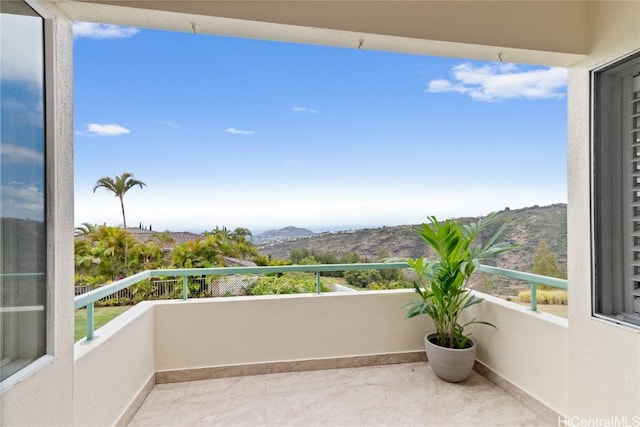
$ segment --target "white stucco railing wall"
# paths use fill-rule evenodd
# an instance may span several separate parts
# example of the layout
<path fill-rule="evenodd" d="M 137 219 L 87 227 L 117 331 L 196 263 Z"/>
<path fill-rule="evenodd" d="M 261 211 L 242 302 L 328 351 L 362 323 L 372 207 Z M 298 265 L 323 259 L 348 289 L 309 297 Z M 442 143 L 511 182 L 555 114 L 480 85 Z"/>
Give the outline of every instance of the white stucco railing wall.
<path fill-rule="evenodd" d="M 104 426 L 117 424 L 139 395 L 145 397 L 144 389 L 153 385 L 155 374 L 154 335 L 154 304 L 150 302 L 142 302 L 114 319 L 102 328 L 97 330 L 95 340 L 89 343 L 82 341 L 75 344 L 75 356 L 73 386 L 73 421 L 75 426 Z"/>
<path fill-rule="evenodd" d="M 406 320 L 402 305 L 415 298 L 411 290 L 369 292 L 204 299 L 145 302 L 129 310 L 96 332 L 97 339 L 89 344 L 76 343 L 76 364 L 74 374 L 74 420 L 76 425 L 111 425 L 117 422 L 147 387 L 155 372 L 176 372 L 215 367 L 249 366 L 275 362 L 297 362 L 424 351 L 423 336 L 434 328 L 427 318 Z M 479 345 L 478 360 L 508 381 L 561 414 L 565 414 L 567 405 L 567 321 L 542 313 L 532 313 L 525 308 L 488 296 L 485 302 L 475 307 L 473 315 L 496 324 L 499 328 L 477 327 L 472 333 Z"/>
<path fill-rule="evenodd" d="M 524 391 L 559 414 L 568 414 L 568 336 L 569 332 L 567 319 L 541 312 L 533 312 L 529 308 L 515 304 L 493 296 L 477 294 L 485 299 L 482 303 L 468 308 L 464 315 L 466 322 L 474 318 L 494 324 L 496 328 L 483 325 L 468 326 L 471 336 L 478 344 L 477 360 L 518 388 Z"/>
<path fill-rule="evenodd" d="M 156 306 L 156 371 L 164 371 L 204 367 L 320 359 L 419 351 L 423 348 L 422 337 L 429 324 L 427 319 L 414 322 L 405 320 L 401 306 L 412 298 L 410 293 L 393 291 L 379 292 L 339 293 L 316 295 L 296 295 L 226 298 L 207 300 L 190 300 L 185 303 L 158 302 Z"/>

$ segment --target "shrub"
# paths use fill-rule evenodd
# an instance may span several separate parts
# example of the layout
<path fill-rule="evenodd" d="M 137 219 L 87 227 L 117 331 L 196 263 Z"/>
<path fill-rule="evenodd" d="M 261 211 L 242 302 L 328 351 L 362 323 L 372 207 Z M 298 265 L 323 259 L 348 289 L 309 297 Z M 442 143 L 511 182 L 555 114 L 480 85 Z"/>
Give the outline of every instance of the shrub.
<path fill-rule="evenodd" d="M 385 282 L 379 270 L 354 270 L 345 272 L 345 279 L 347 283 L 353 286 L 362 288 L 366 288 L 369 284 L 374 283 L 380 283 Z"/>
<path fill-rule="evenodd" d="M 381 269 L 383 270 L 379 270 L 379 272 L 383 279 L 390 282 L 395 281 L 399 281 L 403 279 L 403 274 L 402 270 L 398 269 Z"/>
<path fill-rule="evenodd" d="M 293 261 L 286 259 L 280 259 L 274 258 L 270 255 L 257 255 L 253 257 L 253 261 L 259 266 L 276 266 L 291 265 Z"/>
<path fill-rule="evenodd" d="M 112 299 L 103 300 L 99 300 L 95 302 L 95 307 L 106 307 L 125 306 L 134 304 L 134 303 L 131 298 L 110 298 Z"/>
<path fill-rule="evenodd" d="M 568 301 L 568 296 L 567 291 L 563 290 L 538 290 L 536 294 L 537 304 L 559 304 L 566 305 Z M 518 301 L 525 303 L 531 303 L 531 294 L 530 290 L 526 290 L 528 291 L 523 291 L 518 294 Z"/>
<path fill-rule="evenodd" d="M 394 280 L 387 282 L 376 282 L 370 283 L 367 287 L 367 289 L 372 290 L 379 290 L 398 289 L 411 288 L 413 287 L 412 283 L 400 280 Z"/>
<path fill-rule="evenodd" d="M 282 276 L 280 277 L 261 277 L 252 285 L 246 289 L 246 295 L 268 295 L 283 294 L 306 293 L 312 293 L 316 292 L 316 284 L 314 279 L 301 280 L 293 277 Z M 324 284 L 321 290 L 325 292 L 329 290 Z"/>

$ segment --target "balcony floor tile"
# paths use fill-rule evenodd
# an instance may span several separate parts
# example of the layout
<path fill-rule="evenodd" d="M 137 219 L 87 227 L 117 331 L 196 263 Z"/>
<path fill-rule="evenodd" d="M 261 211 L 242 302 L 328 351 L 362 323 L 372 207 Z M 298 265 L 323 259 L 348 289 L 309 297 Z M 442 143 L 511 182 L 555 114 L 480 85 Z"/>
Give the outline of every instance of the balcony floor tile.
<path fill-rule="evenodd" d="M 129 426 L 322 426 L 547 426 L 554 421 L 539 416 L 526 406 L 475 372 L 462 384 L 452 384 L 444 382 L 435 377 L 427 363 L 418 363 L 249 376 L 156 385 L 131 421 Z"/>

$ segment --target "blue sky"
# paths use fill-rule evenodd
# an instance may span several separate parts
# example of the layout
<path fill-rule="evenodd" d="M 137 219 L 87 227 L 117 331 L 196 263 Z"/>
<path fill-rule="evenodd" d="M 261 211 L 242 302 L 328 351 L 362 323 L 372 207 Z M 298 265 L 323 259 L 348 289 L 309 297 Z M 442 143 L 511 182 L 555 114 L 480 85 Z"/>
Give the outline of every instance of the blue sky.
<path fill-rule="evenodd" d="M 102 189 L 93 194 L 93 185 L 101 177 L 130 172 L 148 185 L 144 189 L 134 188 L 125 197 L 128 224 L 152 225 L 154 229 L 205 231 L 216 226 L 247 227 L 255 231 L 293 225 L 319 230 L 347 227 L 420 223 L 433 214 L 441 217 L 482 215 L 494 210 L 566 202 L 566 73 L 563 69 L 276 42 L 76 23 L 74 48 L 75 198 L 75 223 L 122 224 L 118 200 Z"/>

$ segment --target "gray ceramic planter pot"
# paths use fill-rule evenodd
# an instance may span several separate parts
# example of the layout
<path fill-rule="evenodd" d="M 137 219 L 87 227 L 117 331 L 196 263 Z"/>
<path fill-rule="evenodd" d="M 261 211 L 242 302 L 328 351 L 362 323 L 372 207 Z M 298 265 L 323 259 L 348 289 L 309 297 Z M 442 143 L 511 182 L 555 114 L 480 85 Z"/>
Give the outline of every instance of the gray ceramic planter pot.
<path fill-rule="evenodd" d="M 428 361 L 434 373 L 440 378 L 446 381 L 455 383 L 463 381 L 471 374 L 474 364 L 476 352 L 476 345 L 471 340 L 471 347 L 463 349 L 453 349 L 439 346 L 430 341 L 438 335 L 434 333 L 425 336 L 425 347 Z"/>

